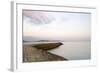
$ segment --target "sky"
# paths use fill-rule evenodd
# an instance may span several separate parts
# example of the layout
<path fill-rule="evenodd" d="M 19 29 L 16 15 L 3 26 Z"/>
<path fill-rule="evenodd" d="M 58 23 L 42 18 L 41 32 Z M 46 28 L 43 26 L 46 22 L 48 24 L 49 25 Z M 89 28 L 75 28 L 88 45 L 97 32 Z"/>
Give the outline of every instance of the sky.
<path fill-rule="evenodd" d="M 91 14 L 87 13 L 80 13 L 64 12 L 60 12 L 44 11 L 39 11 L 27 10 L 23 10 L 23 34 L 24 40 L 90 40 L 91 35 L 90 37 L 91 29 L 90 31 L 91 25 Z"/>

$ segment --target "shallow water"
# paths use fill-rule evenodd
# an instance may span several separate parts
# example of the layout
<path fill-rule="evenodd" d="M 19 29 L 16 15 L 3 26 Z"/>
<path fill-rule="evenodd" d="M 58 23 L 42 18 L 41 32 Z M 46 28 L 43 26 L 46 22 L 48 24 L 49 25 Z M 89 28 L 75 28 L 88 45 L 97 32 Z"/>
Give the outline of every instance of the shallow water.
<path fill-rule="evenodd" d="M 70 60 L 83 60 L 84 58 L 84 60 L 92 58 L 91 57 L 91 43 L 88 41 L 76 41 L 72 42 L 61 42 L 64 44 L 59 47 L 55 49 L 48 51 L 50 52 L 61 56 Z"/>

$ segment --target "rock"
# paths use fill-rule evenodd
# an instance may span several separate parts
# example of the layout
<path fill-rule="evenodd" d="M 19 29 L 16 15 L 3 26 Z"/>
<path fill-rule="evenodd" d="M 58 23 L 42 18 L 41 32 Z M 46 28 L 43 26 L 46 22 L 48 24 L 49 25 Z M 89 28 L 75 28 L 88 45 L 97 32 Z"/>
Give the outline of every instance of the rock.
<path fill-rule="evenodd" d="M 60 43 L 47 43 L 37 44 L 32 47 L 34 47 L 38 49 L 46 50 L 50 50 L 58 47 L 62 45 L 63 45 L 63 44 L 59 42 Z"/>

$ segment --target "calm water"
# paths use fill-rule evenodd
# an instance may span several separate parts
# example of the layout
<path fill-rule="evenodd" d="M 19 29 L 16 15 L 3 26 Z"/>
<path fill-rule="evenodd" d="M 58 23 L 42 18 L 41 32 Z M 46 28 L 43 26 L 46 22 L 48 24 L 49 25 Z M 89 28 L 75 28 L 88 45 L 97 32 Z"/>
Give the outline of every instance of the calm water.
<path fill-rule="evenodd" d="M 50 51 L 49 52 L 59 55 L 70 60 L 77 60 L 90 59 L 91 57 L 91 43 L 88 41 L 76 41 L 78 42 L 75 41 L 73 42 L 63 42 L 64 45 L 62 45 L 59 47 Z"/>
<path fill-rule="evenodd" d="M 91 45 L 90 41 L 76 41 L 72 42 L 61 42 L 64 44 L 59 47 L 54 49 L 53 49 L 48 52 L 50 52 L 63 57 L 69 60 L 84 60 L 92 58 L 91 57 Z M 34 44 L 45 43 L 49 43 L 47 42 L 28 42 L 23 44 Z M 48 42 L 51 43 L 53 42 Z"/>

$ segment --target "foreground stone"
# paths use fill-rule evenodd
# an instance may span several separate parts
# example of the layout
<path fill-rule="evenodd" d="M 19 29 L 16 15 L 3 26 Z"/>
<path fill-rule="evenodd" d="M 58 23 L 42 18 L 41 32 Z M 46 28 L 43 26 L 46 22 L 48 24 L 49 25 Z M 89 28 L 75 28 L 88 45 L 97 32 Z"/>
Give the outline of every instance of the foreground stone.
<path fill-rule="evenodd" d="M 34 47 L 38 49 L 46 50 L 50 50 L 58 47 L 62 45 L 63 45 L 63 44 L 59 42 L 60 43 L 49 43 L 37 44 L 32 47 Z"/>

